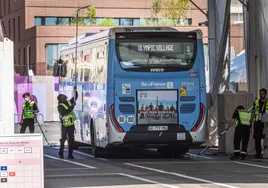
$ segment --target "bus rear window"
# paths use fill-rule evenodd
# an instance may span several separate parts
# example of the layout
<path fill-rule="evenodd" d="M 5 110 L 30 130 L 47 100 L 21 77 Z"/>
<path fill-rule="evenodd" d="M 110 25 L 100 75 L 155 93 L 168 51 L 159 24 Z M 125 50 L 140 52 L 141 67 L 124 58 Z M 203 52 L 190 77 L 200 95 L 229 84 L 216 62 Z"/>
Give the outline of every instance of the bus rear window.
<path fill-rule="evenodd" d="M 130 41 L 128 40 L 117 41 L 117 55 L 120 62 L 121 66 L 124 70 L 133 71 L 151 71 L 151 68 L 163 68 L 160 70 L 167 71 L 183 71 L 191 69 L 194 63 L 196 53 L 195 40 L 182 40 L 178 41 L 164 40 L 151 41 L 139 40 L 135 39 Z"/>

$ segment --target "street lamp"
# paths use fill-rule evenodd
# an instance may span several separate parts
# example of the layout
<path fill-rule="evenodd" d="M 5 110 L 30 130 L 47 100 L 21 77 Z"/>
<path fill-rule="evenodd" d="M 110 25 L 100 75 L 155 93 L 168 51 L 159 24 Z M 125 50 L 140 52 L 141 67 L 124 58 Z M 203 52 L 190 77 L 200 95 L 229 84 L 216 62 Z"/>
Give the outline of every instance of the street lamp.
<path fill-rule="evenodd" d="M 75 87 L 77 83 L 77 64 L 78 58 L 77 54 L 78 42 L 78 20 L 79 12 L 80 10 L 88 8 L 88 7 L 92 5 L 86 5 L 88 6 L 81 7 L 77 9 L 76 20 L 76 45 L 75 52 L 76 56 L 75 61 L 76 59 L 75 66 Z"/>

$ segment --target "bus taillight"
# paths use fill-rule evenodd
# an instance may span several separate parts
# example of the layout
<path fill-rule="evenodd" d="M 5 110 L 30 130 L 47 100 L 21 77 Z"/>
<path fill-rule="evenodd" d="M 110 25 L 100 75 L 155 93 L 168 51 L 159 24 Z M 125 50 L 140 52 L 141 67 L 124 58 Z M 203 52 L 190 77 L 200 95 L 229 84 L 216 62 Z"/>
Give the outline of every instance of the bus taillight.
<path fill-rule="evenodd" d="M 113 125 L 116 129 L 118 132 L 124 132 L 123 128 L 121 127 L 116 119 L 115 114 L 115 107 L 113 103 L 112 106 L 110 108 L 111 120 Z"/>
<path fill-rule="evenodd" d="M 195 125 L 194 126 L 191 130 L 192 131 L 196 131 L 199 127 L 201 125 L 201 121 L 202 121 L 204 115 L 205 109 L 204 105 L 201 103 L 200 104 L 200 112 L 199 117 Z"/>

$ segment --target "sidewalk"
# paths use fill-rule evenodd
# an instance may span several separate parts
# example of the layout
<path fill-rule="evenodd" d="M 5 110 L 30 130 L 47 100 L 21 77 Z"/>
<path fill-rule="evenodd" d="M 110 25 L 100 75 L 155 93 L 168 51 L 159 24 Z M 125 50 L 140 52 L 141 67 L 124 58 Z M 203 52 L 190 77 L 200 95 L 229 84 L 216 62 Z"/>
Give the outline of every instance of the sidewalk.
<path fill-rule="evenodd" d="M 50 144 L 57 145 L 59 145 L 59 140 L 61 136 L 60 126 L 59 122 L 40 122 L 41 127 Z M 19 134 L 20 132 L 20 126 L 19 124 L 15 124 L 15 134 Z M 35 127 L 35 133 L 42 133 L 40 129 L 40 128 L 36 122 Z M 43 142 L 46 147 L 47 145 L 47 143 L 44 138 L 43 141 Z M 27 128 L 25 133 L 28 134 L 29 134 L 29 129 Z"/>

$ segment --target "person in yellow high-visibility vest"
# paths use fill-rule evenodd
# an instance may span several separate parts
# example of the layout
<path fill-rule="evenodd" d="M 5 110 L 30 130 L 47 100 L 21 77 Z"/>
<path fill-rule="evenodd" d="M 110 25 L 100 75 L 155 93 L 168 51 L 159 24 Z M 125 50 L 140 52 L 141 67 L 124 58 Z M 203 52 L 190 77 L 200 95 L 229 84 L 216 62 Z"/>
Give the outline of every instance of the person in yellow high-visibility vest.
<path fill-rule="evenodd" d="M 245 160 L 247 155 L 247 148 L 249 140 L 250 134 L 251 122 L 250 124 L 251 115 L 252 114 L 247 111 L 246 111 L 244 107 L 240 105 L 241 106 L 238 106 L 233 114 L 233 116 L 231 122 L 230 122 L 228 127 L 227 130 L 229 129 L 235 124 L 234 144 L 234 153 L 231 157 L 230 159 L 233 160 L 238 159 L 241 155 L 241 160 Z M 240 152 L 240 143 L 242 139 L 242 149 Z"/>
<path fill-rule="evenodd" d="M 268 101 L 266 98 L 267 94 L 267 90 L 264 88 L 262 88 L 259 92 L 260 99 L 256 99 L 253 104 L 252 114 L 251 119 L 251 123 L 253 126 L 254 134 L 253 132 L 253 137 L 255 140 L 255 146 L 256 152 L 255 159 L 260 159 L 262 158 L 261 153 L 262 155 L 262 148 L 261 144 L 262 140 L 264 137 L 263 131 L 264 127 L 264 123 L 262 121 L 261 123 L 262 116 L 264 113 L 268 113 Z"/>
<path fill-rule="evenodd" d="M 22 119 L 20 123 L 21 126 L 20 133 L 25 133 L 25 132 L 28 126 L 29 128 L 30 133 L 34 133 L 35 129 L 34 122 L 35 118 L 35 114 L 39 112 L 38 108 L 35 102 L 31 100 L 30 93 L 27 92 L 23 94 L 23 97 L 25 101 L 22 106 Z"/>
<path fill-rule="evenodd" d="M 67 139 L 67 135 L 68 137 L 68 154 L 69 152 L 68 158 L 70 159 L 74 159 L 73 154 L 73 150 L 75 142 L 74 137 L 75 126 L 74 125 L 74 121 L 77 119 L 75 114 L 74 111 L 73 111 L 76 104 L 75 100 L 76 101 L 78 97 L 78 94 L 76 86 L 74 87 L 75 95 L 75 96 L 69 100 L 67 100 L 67 96 L 62 94 L 59 94 L 57 98 L 58 100 L 58 111 L 60 116 L 61 124 L 61 135 L 60 144 L 59 157 L 63 159 L 64 157 L 64 144 Z"/>

